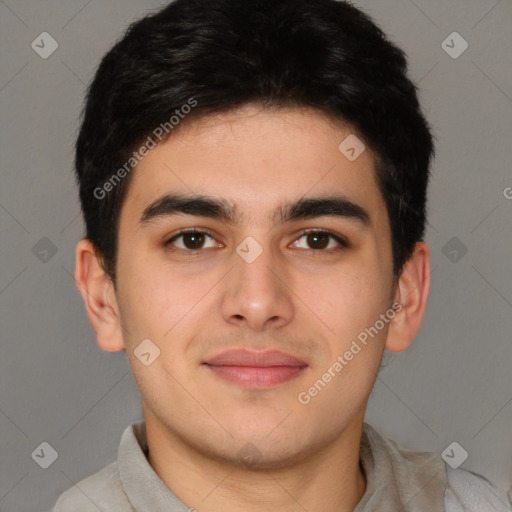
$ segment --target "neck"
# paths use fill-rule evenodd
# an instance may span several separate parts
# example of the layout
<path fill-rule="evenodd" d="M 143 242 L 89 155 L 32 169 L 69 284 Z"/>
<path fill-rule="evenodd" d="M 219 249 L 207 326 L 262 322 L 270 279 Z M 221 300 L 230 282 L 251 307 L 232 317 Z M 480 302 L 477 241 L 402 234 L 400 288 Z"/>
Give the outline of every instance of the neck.
<path fill-rule="evenodd" d="M 276 509 L 282 512 L 297 512 L 321 510 L 325 512 L 352 512 L 366 491 L 366 478 L 359 462 L 359 450 L 364 414 L 354 419 L 338 437 L 307 458 L 286 467 L 266 469 L 252 469 L 229 463 L 199 451 L 145 413 L 147 435 L 149 451 L 148 462 L 166 485 L 186 505 L 200 512 L 231 511 L 260 512 Z"/>

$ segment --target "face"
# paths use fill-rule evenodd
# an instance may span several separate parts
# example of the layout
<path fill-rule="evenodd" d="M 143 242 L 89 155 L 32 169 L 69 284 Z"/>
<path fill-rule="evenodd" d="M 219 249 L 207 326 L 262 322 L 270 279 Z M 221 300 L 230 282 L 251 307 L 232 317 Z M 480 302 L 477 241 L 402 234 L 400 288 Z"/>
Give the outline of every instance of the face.
<path fill-rule="evenodd" d="M 372 154 L 367 147 L 356 159 L 349 159 L 337 148 L 352 132 L 349 126 L 329 121 L 312 109 L 285 109 L 269 112 L 251 106 L 184 126 L 165 143 L 152 149 L 134 170 L 120 217 L 116 300 L 123 331 L 123 343 L 141 394 L 147 427 L 163 430 L 171 438 L 182 440 L 200 452 L 225 461 L 238 461 L 251 442 L 260 465 L 275 466 L 303 458 L 335 441 L 343 431 L 363 419 L 365 406 L 376 378 L 389 327 L 393 297 L 391 237 L 385 204 L 377 185 Z M 214 203 L 186 201 L 197 196 Z M 180 196 L 181 201 L 161 200 L 166 196 Z M 147 366 L 135 356 L 143 351 Z"/>

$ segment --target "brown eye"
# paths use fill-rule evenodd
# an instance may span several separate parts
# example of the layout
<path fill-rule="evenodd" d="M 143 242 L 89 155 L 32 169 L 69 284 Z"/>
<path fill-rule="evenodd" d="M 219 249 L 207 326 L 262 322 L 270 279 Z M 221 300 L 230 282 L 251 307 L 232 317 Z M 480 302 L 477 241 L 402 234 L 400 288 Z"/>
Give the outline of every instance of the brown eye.
<path fill-rule="evenodd" d="M 184 244 L 188 249 L 194 250 L 202 247 L 204 243 L 204 235 L 200 233 L 187 233 L 182 235 Z"/>
<path fill-rule="evenodd" d="M 348 242 L 341 237 L 328 231 L 318 230 L 312 230 L 303 233 L 294 244 L 296 247 L 313 250 L 335 249 L 337 247 L 348 248 Z M 306 243 L 306 247 L 300 247 L 297 245 L 299 240 L 305 239 Z"/>
<path fill-rule="evenodd" d="M 310 246 L 315 249 L 324 249 L 328 246 L 330 235 L 323 233 L 310 233 L 306 235 L 307 237 L 307 241 Z"/>
<path fill-rule="evenodd" d="M 188 251 L 192 251 L 201 250 L 205 248 L 205 243 L 208 238 L 215 242 L 213 238 L 208 233 L 200 231 L 182 231 L 168 240 L 165 244 L 167 246 L 172 245 L 182 250 Z M 182 243 L 177 243 L 175 242 L 180 239 L 182 239 Z M 214 248 L 215 243 L 209 246 Z"/>

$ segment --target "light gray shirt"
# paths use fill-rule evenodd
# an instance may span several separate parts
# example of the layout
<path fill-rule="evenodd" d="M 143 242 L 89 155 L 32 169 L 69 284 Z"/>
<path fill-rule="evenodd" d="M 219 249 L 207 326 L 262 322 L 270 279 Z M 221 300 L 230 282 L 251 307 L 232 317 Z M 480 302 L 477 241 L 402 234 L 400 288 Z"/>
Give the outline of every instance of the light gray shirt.
<path fill-rule="evenodd" d="M 480 475 L 460 469 L 453 469 L 446 465 L 439 454 L 431 452 L 418 452 L 405 450 L 392 440 L 383 436 L 365 422 L 363 426 L 360 450 L 360 460 L 366 475 L 367 484 L 365 493 L 353 512 L 512 512 L 512 490 L 507 494 Z M 154 471 L 147 460 L 148 449 L 146 436 L 145 423 L 141 421 L 131 425 L 123 432 L 118 453 L 118 460 L 80 482 L 61 495 L 52 512 L 187 512 L 191 510 L 168 488 Z"/>

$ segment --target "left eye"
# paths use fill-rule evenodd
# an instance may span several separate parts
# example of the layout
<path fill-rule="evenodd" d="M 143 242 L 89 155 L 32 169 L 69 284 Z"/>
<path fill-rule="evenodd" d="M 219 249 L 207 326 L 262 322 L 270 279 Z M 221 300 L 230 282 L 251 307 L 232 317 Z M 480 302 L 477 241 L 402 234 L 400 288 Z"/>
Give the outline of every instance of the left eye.
<path fill-rule="evenodd" d="M 342 238 L 330 232 L 326 231 L 309 231 L 302 234 L 297 240 L 305 238 L 306 242 L 311 247 L 304 247 L 307 249 L 319 250 L 330 249 L 337 246 L 347 247 L 348 245 L 346 241 Z M 334 241 L 334 245 L 329 245 L 329 241 Z M 294 245 L 298 243 L 295 241 Z"/>

